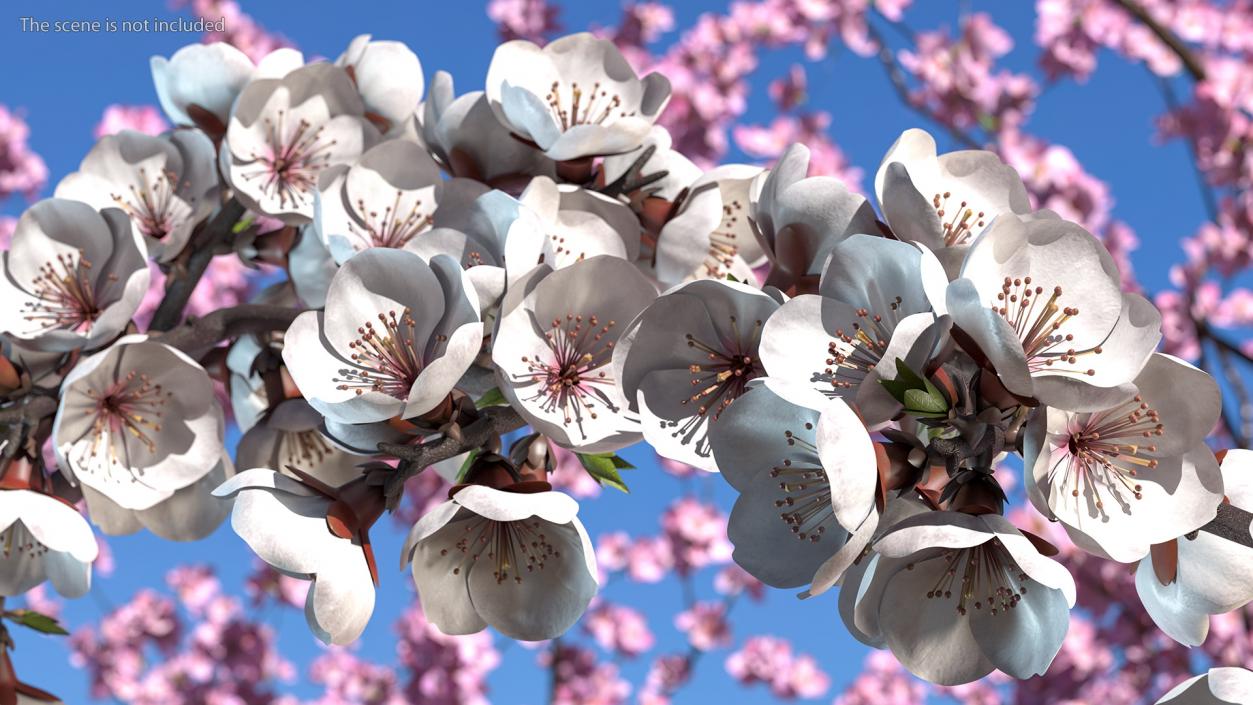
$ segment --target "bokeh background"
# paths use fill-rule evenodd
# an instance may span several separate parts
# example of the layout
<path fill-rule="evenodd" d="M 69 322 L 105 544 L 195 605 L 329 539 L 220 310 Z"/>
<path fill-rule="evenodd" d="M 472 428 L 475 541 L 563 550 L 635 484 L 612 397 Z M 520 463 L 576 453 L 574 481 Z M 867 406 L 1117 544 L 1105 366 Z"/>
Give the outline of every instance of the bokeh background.
<path fill-rule="evenodd" d="M 35 33 L 22 31 L 20 20 L 225 18 L 227 38 L 254 56 L 284 43 L 332 61 L 358 33 L 404 41 L 420 56 L 426 75 L 448 70 L 460 92 L 480 89 L 494 48 L 505 37 L 541 38 L 590 29 L 618 39 L 635 63 L 672 72 L 676 93 L 670 125 L 684 149 L 705 162 L 769 163 L 794 138 L 815 146 L 815 166 L 868 193 L 882 154 L 904 128 L 931 129 L 944 149 L 989 144 L 1022 171 L 1037 201 L 1085 224 L 1121 256 L 1128 287 L 1142 287 L 1167 311 L 1168 349 L 1193 359 L 1205 355 L 1231 397 L 1224 443 L 1241 442 L 1241 395 L 1253 298 L 1246 290 L 1249 250 L 1244 143 L 1252 72 L 1244 62 L 1251 12 L 1246 2 L 1063 0 L 1004 2 L 825 0 L 691 0 L 623 5 L 615 1 L 373 2 L 125 2 L 8 0 L 0 15 L 0 236 L 31 200 L 49 196 L 60 178 L 73 171 L 98 136 L 120 128 L 164 130 L 149 73 L 149 58 L 204 39 L 199 32 Z M 1152 702 L 1174 678 L 1213 661 L 1249 663 L 1248 621 L 1240 614 L 1222 623 L 1206 648 L 1190 654 L 1172 647 L 1146 625 L 1124 569 L 1074 561 L 1084 606 L 1052 674 L 1017 688 L 996 680 L 944 693 L 925 688 L 851 638 L 838 619 L 834 594 L 803 603 L 787 591 L 759 592 L 730 567 L 724 520 L 734 496 L 721 478 L 661 465 L 647 446 L 627 450 L 629 495 L 582 480 L 576 467 L 562 470 L 609 575 L 600 606 L 558 645 L 522 645 L 490 634 L 463 640 L 441 639 L 420 619 L 409 576 L 392 568 L 411 515 L 381 522 L 375 538 L 383 579 L 373 620 L 358 646 L 331 653 L 310 636 L 287 585 L 262 572 L 228 525 L 198 544 L 173 544 L 145 534 L 109 540 L 90 596 L 64 605 L 37 594 L 32 604 L 59 612 L 73 639 L 21 633 L 14 661 L 22 677 L 74 703 L 375 703 L 712 702 L 969 703 Z M 267 277 L 220 257 L 195 299 L 203 310 L 238 301 Z M 1202 68 L 1201 77 L 1136 11 L 1181 41 Z M 419 503 L 439 492 L 424 480 L 410 494 Z"/>

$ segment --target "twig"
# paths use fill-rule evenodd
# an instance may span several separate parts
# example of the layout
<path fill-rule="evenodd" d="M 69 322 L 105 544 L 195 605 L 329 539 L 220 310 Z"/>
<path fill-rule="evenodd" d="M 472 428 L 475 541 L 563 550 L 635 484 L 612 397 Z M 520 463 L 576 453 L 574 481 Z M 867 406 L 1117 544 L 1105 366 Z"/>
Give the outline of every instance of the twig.
<path fill-rule="evenodd" d="M 1247 547 L 1253 548 L 1253 535 L 1250 535 L 1250 526 L 1253 521 L 1253 514 L 1228 503 L 1219 504 L 1217 516 L 1207 524 L 1199 529 Z"/>
<path fill-rule="evenodd" d="M 1206 80 L 1207 75 L 1202 64 L 1191 50 L 1175 33 L 1152 17 L 1144 7 L 1134 0 L 1115 0 L 1116 3 L 1152 32 L 1179 58 L 1185 69 L 1194 80 L 1198 82 Z"/>
<path fill-rule="evenodd" d="M 430 466 L 469 451 L 484 447 L 493 436 L 500 436 L 521 428 L 526 423 L 512 406 L 486 408 L 479 418 L 461 429 L 457 436 L 446 434 L 436 441 L 419 445 L 407 445 L 383 442 L 376 447 L 382 453 L 402 460 L 394 472 L 389 471 L 384 482 L 389 507 L 394 507 L 403 492 L 404 483 Z"/>
<path fill-rule="evenodd" d="M 911 97 L 907 82 L 890 48 L 880 32 L 873 24 L 867 23 L 868 34 L 877 45 L 877 58 L 884 69 L 895 91 L 906 106 L 931 122 L 944 128 L 954 140 L 971 149 L 982 149 L 983 145 L 974 138 L 957 127 L 939 118 L 915 102 Z"/>
<path fill-rule="evenodd" d="M 34 425 L 40 420 L 55 413 L 57 406 L 57 400 L 51 396 L 31 394 L 24 397 L 14 405 L 4 409 L 0 409 L 0 425 L 10 426 L 20 424 Z"/>
<path fill-rule="evenodd" d="M 221 245 L 228 241 L 233 234 L 233 228 L 243 215 L 246 209 L 238 200 L 231 198 L 223 204 L 217 215 L 199 232 L 191 244 L 192 252 L 186 264 L 186 271 L 179 275 L 171 274 L 164 297 L 154 314 L 149 331 L 168 331 L 178 324 L 188 301 L 204 273 Z"/>
<path fill-rule="evenodd" d="M 1211 341 L 1219 348 L 1239 358 L 1248 363 L 1253 364 L 1253 357 L 1238 345 L 1222 336 L 1216 332 L 1203 322 L 1199 322 L 1198 334 Z"/>
<path fill-rule="evenodd" d="M 243 304 L 230 308 L 217 310 L 203 317 L 189 319 L 179 326 L 153 339 L 179 349 L 196 358 L 221 341 L 251 333 L 285 330 L 302 311 L 293 307 L 259 304 Z"/>
<path fill-rule="evenodd" d="M 1235 440 L 1238 446 L 1243 448 L 1249 446 L 1249 440 L 1253 433 L 1250 429 L 1250 425 L 1253 421 L 1253 406 L 1250 402 L 1249 392 L 1228 350 L 1219 346 L 1218 353 L 1221 368 L 1228 383 L 1232 388 L 1237 400 L 1237 422 L 1239 426 L 1239 433 Z"/>
<path fill-rule="evenodd" d="M 1199 165 L 1197 149 L 1194 141 L 1190 137 L 1187 141 L 1191 159 L 1191 164 L 1208 218 L 1217 224 L 1219 216 L 1218 200 L 1211 184 L 1205 176 Z M 1173 113 L 1179 109 L 1180 103 L 1169 81 L 1162 77 L 1157 77 L 1159 89 L 1168 110 Z"/>

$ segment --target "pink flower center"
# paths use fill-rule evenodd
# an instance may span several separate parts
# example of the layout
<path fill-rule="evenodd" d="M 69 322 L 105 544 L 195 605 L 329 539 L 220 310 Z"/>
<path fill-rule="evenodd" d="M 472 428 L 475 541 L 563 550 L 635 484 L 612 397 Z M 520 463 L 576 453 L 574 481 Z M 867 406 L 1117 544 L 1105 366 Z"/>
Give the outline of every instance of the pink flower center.
<path fill-rule="evenodd" d="M 330 164 L 331 151 L 337 141 L 323 139 L 324 127 L 314 127 L 306 120 L 300 119 L 293 125 L 288 123 L 285 110 L 278 110 L 276 119 L 264 118 L 267 148 L 264 152 L 251 154 L 254 164 L 242 177 L 248 180 L 260 179 L 262 191 L 278 199 L 282 208 L 302 205 L 310 198 L 320 172 Z"/>
<path fill-rule="evenodd" d="M 1142 486 L 1135 482 L 1140 470 L 1156 468 L 1159 461 L 1144 454 L 1156 452 L 1157 447 L 1151 440 L 1164 434 L 1165 430 L 1158 413 L 1138 396 L 1115 408 L 1072 419 L 1062 459 L 1050 469 L 1050 480 L 1072 486 L 1071 495 L 1077 499 L 1085 487 L 1092 489 L 1097 510 L 1104 509 L 1103 493 L 1107 492 L 1128 511 L 1130 506 L 1122 499 L 1120 488 L 1138 500 L 1142 498 Z"/>
<path fill-rule="evenodd" d="M 150 455 L 157 451 L 157 434 L 161 433 L 164 408 L 173 393 L 154 383 L 147 374 L 131 371 L 101 390 L 89 388 L 84 393 L 96 403 L 84 412 L 93 417 L 92 437 L 79 462 L 98 471 L 124 470 L 129 477 L 134 467 L 131 443 L 139 443 Z"/>
<path fill-rule="evenodd" d="M 368 321 L 357 329 L 358 337 L 349 343 L 352 367 L 340 368 L 338 376 L 332 381 L 339 382 L 338 390 L 355 390 L 357 396 L 368 390 L 382 393 L 401 400 L 405 400 L 425 365 L 414 339 L 415 322 L 408 307 L 399 315 L 394 311 L 378 314 L 379 327 Z"/>
<path fill-rule="evenodd" d="M 24 303 L 25 320 L 37 324 L 41 331 L 60 329 L 85 333 L 89 331 L 100 314 L 98 295 L 90 278 L 92 263 L 84 258 L 81 251 L 77 255 L 69 253 L 58 254 L 55 261 L 45 262 L 39 269 L 39 273 L 30 284 L 37 300 Z M 115 274 L 110 273 L 105 278 L 102 289 L 118 279 Z"/>
<path fill-rule="evenodd" d="M 165 237 L 179 225 L 182 215 L 175 212 L 176 197 L 175 193 L 176 175 L 168 171 L 158 171 L 154 177 L 149 179 L 145 168 L 139 168 L 140 186 L 129 185 L 127 194 L 110 194 L 117 206 L 126 212 L 144 235 L 158 240 Z"/>
<path fill-rule="evenodd" d="M 525 374 L 515 376 L 515 380 L 536 385 L 536 391 L 528 400 L 540 402 L 542 409 L 549 413 L 561 410 L 565 424 L 575 423 L 581 431 L 585 417 L 594 420 L 598 418 L 597 406 L 611 413 L 617 413 L 619 408 L 604 390 L 613 388 L 614 381 L 606 370 L 611 360 L 615 341 L 606 338 L 617 323 L 612 320 L 603 323 L 596 315 L 586 316 L 569 313 L 563 318 L 554 318 L 543 338 L 552 356 L 546 360 L 524 356 L 520 359 L 529 369 Z"/>

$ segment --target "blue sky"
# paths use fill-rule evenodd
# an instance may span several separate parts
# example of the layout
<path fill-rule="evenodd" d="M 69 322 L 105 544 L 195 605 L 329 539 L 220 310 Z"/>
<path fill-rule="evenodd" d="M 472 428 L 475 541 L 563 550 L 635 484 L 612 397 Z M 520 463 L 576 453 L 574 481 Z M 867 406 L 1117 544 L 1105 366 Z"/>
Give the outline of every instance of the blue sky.
<path fill-rule="evenodd" d="M 106 105 L 156 103 L 147 69 L 150 55 L 168 55 L 197 36 L 172 34 L 34 34 L 21 32 L 18 18 L 29 15 L 41 19 L 136 19 L 173 16 L 163 2 L 98 3 L 91 0 L 8 0 L 0 17 L 0 60 L 5 68 L 0 103 L 21 108 L 32 127 L 31 146 L 46 159 L 52 175 L 48 196 L 57 180 L 74 169 L 93 143 L 92 130 Z M 1103 53 L 1099 70 L 1087 84 L 1062 83 L 1050 88 L 1028 123 L 1029 131 L 1070 147 L 1089 171 L 1109 183 L 1117 203 L 1113 214 L 1134 228 L 1143 242 L 1134 263 L 1150 291 L 1165 286 L 1168 266 L 1180 258 L 1179 239 L 1194 232 L 1204 216 L 1186 149 L 1180 144 L 1155 145 L 1153 120 L 1164 107 L 1154 79 L 1145 70 Z M 355 34 L 406 41 L 420 57 L 428 77 L 439 68 L 453 73 L 459 91 L 480 89 L 497 36 L 480 2 L 244 2 L 245 9 L 268 28 L 281 31 L 310 55 L 337 56 Z M 748 121 L 770 117 L 765 85 L 798 61 L 809 71 L 810 105 L 833 113 L 832 135 L 869 181 L 883 152 L 903 129 L 920 125 L 917 116 L 902 107 L 877 63 L 838 49 L 821 63 L 807 63 L 798 50 L 767 52 L 754 79 Z M 208 540 L 189 545 L 170 544 L 145 535 L 112 540 L 118 571 L 66 611 L 72 625 L 95 619 L 143 586 L 163 585 L 163 573 L 178 562 L 212 562 L 228 586 L 238 587 L 253 557 L 226 526 Z M 761 632 L 789 637 L 799 650 L 815 655 L 834 680 L 833 694 L 856 676 L 865 652 L 842 628 L 832 598 L 801 603 L 786 592 L 774 591 L 762 605 L 737 605 L 733 617 L 736 641 Z M 633 491 L 630 497 L 611 491 L 584 506 L 583 515 L 592 536 L 621 529 L 640 534 L 656 533 L 659 514 L 680 489 L 680 482 L 658 470 L 647 448 L 635 448 L 625 454 L 640 467 L 627 476 Z M 987 11 L 1014 37 L 1016 47 L 1005 65 L 1037 76 L 1032 3 L 956 2 L 933 0 L 910 10 L 906 19 L 915 29 L 955 24 L 960 4 Z M 390 664 L 395 650 L 391 624 L 412 595 L 407 575 L 389 572 L 402 537 L 385 521 L 376 539 L 384 580 L 376 613 L 360 647 L 365 656 Z M 23 633 L 15 657 L 18 671 L 29 680 L 54 690 L 71 703 L 87 702 L 85 675 L 69 666 L 63 642 Z M 657 654 L 682 648 L 682 637 L 669 621 L 681 604 L 678 585 L 670 580 L 657 585 L 610 584 L 606 597 L 644 609 L 658 638 Z M 491 680 L 494 703 L 540 703 L 546 694 L 545 676 L 534 664 L 534 656 L 513 645 Z M 695 704 L 732 696 L 737 703 L 774 702 L 760 687 L 745 691 L 729 680 L 722 666 L 727 651 L 713 653 L 699 664 L 694 682 L 676 701 Z M 285 653 L 299 664 L 319 652 L 298 612 L 288 611 L 276 624 Z M 618 1 L 562 2 L 566 29 L 617 23 Z M 726 0 L 686 0 L 675 4 L 679 27 L 690 25 L 700 12 L 726 9 Z M 733 498 L 726 484 L 714 476 L 698 483 L 728 509 Z M 648 665 L 646 659 L 622 664 L 628 679 L 639 684 Z M 19 214 L 22 201 L 0 202 L 0 213 Z M 287 692 L 312 697 L 317 689 L 294 683 Z M 697 580 L 701 596 L 712 597 L 707 573 Z"/>

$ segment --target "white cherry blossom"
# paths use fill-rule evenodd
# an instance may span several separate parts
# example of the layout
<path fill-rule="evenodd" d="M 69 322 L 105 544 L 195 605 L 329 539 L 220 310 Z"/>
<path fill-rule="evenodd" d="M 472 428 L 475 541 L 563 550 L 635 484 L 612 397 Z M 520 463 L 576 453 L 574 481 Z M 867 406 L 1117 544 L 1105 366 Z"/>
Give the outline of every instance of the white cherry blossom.
<path fill-rule="evenodd" d="M 942 686 L 968 683 L 998 669 L 1018 679 L 1044 673 L 1061 646 L 1068 627 L 1069 609 L 1075 602 L 1075 583 L 1065 567 L 1040 553 L 1032 542 L 1001 516 L 932 511 L 906 518 L 876 540 L 864 571 L 847 576 L 841 593 L 851 591 L 854 600 L 852 634 L 874 645 L 887 647 L 911 673 Z"/>
<path fill-rule="evenodd" d="M 101 347 L 122 333 L 140 305 L 150 282 L 146 247 L 123 211 L 111 208 L 99 212 L 84 203 L 56 198 L 41 201 L 30 207 L 18 221 L 9 250 L 3 253 L 4 272 L 0 279 L 0 331 L 12 336 L 22 345 L 39 350 L 60 352 Z"/>
<path fill-rule="evenodd" d="M 1098 411 L 1077 413 L 1048 408 L 1039 410 L 1030 425 L 1024 448 L 1027 494 L 1038 511 L 1061 522 L 1073 542 L 1086 550 L 1127 564 L 1145 558 L 1152 544 L 1162 543 L 1197 529 L 1215 516 L 1215 508 L 1222 498 L 1223 482 L 1218 463 L 1204 441 L 1221 414 L 1221 392 L 1213 378 L 1185 362 L 1165 354 L 1154 354 L 1120 403 Z"/>
<path fill-rule="evenodd" d="M 616 344 L 634 318 L 657 296 L 656 288 L 628 261 L 614 257 L 596 256 L 555 271 L 547 270 L 526 282 L 524 299 L 503 316 L 493 342 L 493 360 L 498 369 L 500 388 L 534 428 L 561 446 L 587 452 L 604 452 L 628 446 L 640 439 L 640 424 L 613 376 L 612 357 Z"/>
<path fill-rule="evenodd" d="M 133 228 L 146 242 L 150 255 L 164 263 L 177 256 L 189 242 L 193 229 L 210 215 L 217 204 L 218 184 L 214 145 L 204 133 L 195 129 L 182 129 L 158 137 L 128 130 L 103 137 L 86 156 L 77 171 L 62 179 L 56 189 L 56 197 L 82 201 L 97 209 L 120 208 L 129 216 Z"/>
<path fill-rule="evenodd" d="M 1023 218 L 1007 213 L 999 217 L 970 245 L 958 278 L 948 286 L 942 305 L 975 350 L 968 352 L 982 356 L 1008 391 L 1022 398 L 1035 398 L 1049 406 L 1078 411 L 1101 409 L 1124 395 L 1121 386 L 1134 380 L 1161 338 L 1161 314 L 1140 295 L 1122 293 L 1117 266 L 1100 241 L 1076 224 L 1046 214 Z"/>
<path fill-rule="evenodd" d="M 233 109 L 220 154 L 222 171 L 241 201 L 251 209 L 291 224 L 308 223 L 312 217 L 314 195 L 320 174 L 331 165 L 349 163 L 358 157 L 376 141 L 377 131 L 364 116 L 365 108 L 345 70 L 321 62 L 295 69 L 281 78 L 262 78 L 251 81 L 241 92 Z"/>
<path fill-rule="evenodd" d="M 305 614 L 310 631 L 327 644 L 347 644 L 358 639 L 372 615 L 375 599 L 375 570 L 368 542 L 356 530 L 348 537 L 337 535 L 328 524 L 328 516 L 337 500 L 297 480 L 266 468 L 254 468 L 241 473 L 216 489 L 215 496 L 234 499 L 232 528 L 262 560 L 287 576 L 312 581 L 305 603 Z"/>
<path fill-rule="evenodd" d="M 904 131 L 884 156 L 875 177 L 875 193 L 885 219 L 899 239 L 920 243 L 934 251 L 952 272 L 958 271 L 964 251 L 996 217 L 1004 213 L 1026 215 L 1032 211 L 1026 189 L 1019 174 L 989 150 L 964 150 L 938 155 L 934 138 L 924 130 L 914 128 Z"/>
<path fill-rule="evenodd" d="M 1182 536 L 1159 547 L 1164 555 L 1146 557 L 1139 562 L 1136 572 L 1137 593 L 1150 617 L 1170 637 L 1187 646 L 1198 646 L 1205 642 L 1209 629 L 1210 615 L 1231 612 L 1253 601 L 1253 548 L 1201 530 L 1194 535 Z M 1224 501 L 1244 511 L 1253 511 L 1253 450 L 1230 450 L 1225 453 L 1221 466 L 1224 499 L 1213 502 Z M 1163 568 L 1167 580 L 1160 578 L 1156 567 Z M 1166 565 L 1155 566 L 1157 557 Z M 1167 519 L 1159 512 L 1158 519 Z"/>
<path fill-rule="evenodd" d="M 475 292 L 460 266 L 448 256 L 433 257 L 429 265 L 413 253 L 385 248 L 372 248 L 349 259 L 336 273 L 327 294 L 325 311 L 307 311 L 298 316 L 286 332 L 283 358 L 298 388 L 320 414 L 345 423 L 360 423 L 418 416 L 436 407 L 446 397 L 479 353 L 482 333 Z"/>
<path fill-rule="evenodd" d="M 517 135 L 535 144 L 551 159 L 561 161 L 627 152 L 639 145 L 670 98 L 670 82 L 658 72 L 639 78 L 613 42 L 580 32 L 557 39 L 542 48 L 526 40 L 507 41 L 496 49 L 486 79 L 486 95 L 499 120 Z"/>
<path fill-rule="evenodd" d="M 633 409 L 640 414 L 645 439 L 663 456 L 712 471 L 718 470 L 708 436 L 721 415 L 745 390 L 749 381 L 764 374 L 759 351 L 764 323 L 780 306 L 774 298 L 748 285 L 728 281 L 700 280 L 678 286 L 662 294 L 639 315 L 620 339 L 614 351 L 614 374 Z"/>
<path fill-rule="evenodd" d="M 175 492 L 195 484 L 220 465 L 223 455 L 224 418 L 205 369 L 181 352 L 144 336 L 126 336 L 109 348 L 84 359 L 65 377 L 52 435 L 59 463 L 70 479 L 98 493 L 126 509 L 147 510 L 171 497 Z"/>
<path fill-rule="evenodd" d="M 722 476 L 740 493 L 729 519 L 728 536 L 735 546 L 733 558 L 737 564 L 769 586 L 788 588 L 809 584 L 818 568 L 843 546 L 851 530 L 858 528 L 875 508 L 877 454 L 868 432 L 852 410 L 840 400 L 829 400 L 811 389 L 767 377 L 752 382 L 745 394 L 727 409 L 709 436 Z"/>
<path fill-rule="evenodd" d="M 597 567 L 590 539 L 577 516 L 578 504 L 568 496 L 551 490 L 528 493 L 506 491 L 472 484 L 456 491 L 451 499 L 429 511 L 410 531 L 402 553 L 402 565 L 409 562 L 425 615 L 445 634 L 471 634 L 490 626 L 511 638 L 532 641 L 554 638 L 568 630 L 584 612 L 598 589 Z"/>

